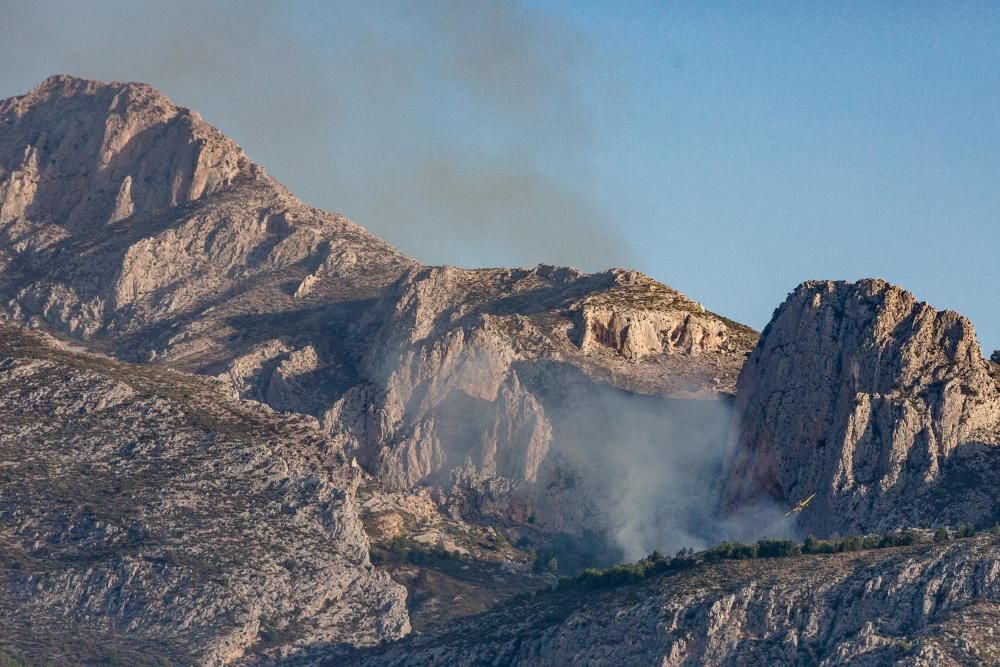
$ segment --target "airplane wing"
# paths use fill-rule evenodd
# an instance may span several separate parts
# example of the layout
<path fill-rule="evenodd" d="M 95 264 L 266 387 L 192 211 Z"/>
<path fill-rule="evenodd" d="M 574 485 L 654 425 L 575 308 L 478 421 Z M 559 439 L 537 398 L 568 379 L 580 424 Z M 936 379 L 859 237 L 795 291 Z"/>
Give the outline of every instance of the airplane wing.
<path fill-rule="evenodd" d="M 812 501 L 816 494 L 815 492 L 800 502 L 783 516 L 787 517 L 792 514 L 800 512 Z"/>

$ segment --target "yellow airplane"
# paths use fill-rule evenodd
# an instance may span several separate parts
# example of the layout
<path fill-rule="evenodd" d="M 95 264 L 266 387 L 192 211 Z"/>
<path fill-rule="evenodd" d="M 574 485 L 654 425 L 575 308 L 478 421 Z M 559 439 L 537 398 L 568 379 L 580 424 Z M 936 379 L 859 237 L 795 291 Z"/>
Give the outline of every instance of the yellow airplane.
<path fill-rule="evenodd" d="M 801 512 L 812 501 L 816 494 L 815 492 L 800 502 L 799 504 L 784 515 L 786 518 L 792 514 Z"/>

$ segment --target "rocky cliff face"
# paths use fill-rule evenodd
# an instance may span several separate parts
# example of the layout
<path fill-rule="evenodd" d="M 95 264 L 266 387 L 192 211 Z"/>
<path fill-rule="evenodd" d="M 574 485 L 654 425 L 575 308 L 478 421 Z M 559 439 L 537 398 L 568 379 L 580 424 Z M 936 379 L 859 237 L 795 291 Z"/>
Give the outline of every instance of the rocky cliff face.
<path fill-rule="evenodd" d="M 355 497 L 359 474 L 348 466 L 341 450 L 303 417 L 276 414 L 265 407 L 229 399 L 213 381 L 163 369 L 127 365 L 92 355 L 55 348 L 39 336 L 0 326 L 0 558 L 0 633 L 4 645 L 31 660 L 80 663 L 151 664 L 159 657 L 171 663 L 226 664 L 248 655 L 274 655 L 297 645 L 320 642 L 366 645 L 409 632 L 405 590 L 371 565 Z"/>
<path fill-rule="evenodd" d="M 1000 509 L 1000 497 L 996 490 L 1000 437 L 1000 397 L 996 367 L 983 359 L 972 325 L 957 313 L 937 311 L 901 289 L 876 279 L 857 282 L 807 282 L 797 288 L 777 311 L 743 369 L 737 388 L 737 416 L 741 430 L 738 447 L 730 461 L 725 505 L 733 513 L 765 497 L 789 504 L 816 492 L 816 500 L 799 517 L 800 528 L 820 534 L 880 531 L 907 525 L 969 521 L 992 525 Z"/>
<path fill-rule="evenodd" d="M 567 591 L 546 594 L 457 623 L 450 631 L 433 637 L 415 637 L 355 659 L 356 664 L 400 667 L 406 665 L 690 665 L 964 665 L 995 664 L 1000 655 L 996 624 L 1000 617 L 1000 547 L 993 535 L 941 546 L 908 548 L 888 555 L 878 552 L 799 557 L 706 566 L 610 591 Z"/>
<path fill-rule="evenodd" d="M 717 397 L 730 383 L 755 334 L 713 314 L 669 288 L 634 272 L 614 271 L 590 276 L 568 269 L 540 266 L 532 270 L 465 270 L 450 268 L 412 269 L 381 297 L 352 334 L 368 344 L 359 362 L 360 375 L 369 381 L 349 391 L 323 416 L 324 423 L 378 478 L 398 490 L 428 483 L 446 488 L 455 507 L 464 513 L 532 523 L 552 531 L 575 533 L 611 526 L 623 509 L 610 500 L 639 464 L 658 468 L 663 460 L 645 449 L 680 453 L 686 445 L 671 435 L 682 430 L 688 439 L 703 437 L 704 451 L 720 448 L 718 426 L 727 422 L 726 408 L 714 400 L 687 407 L 683 402 L 639 395 Z M 663 471 L 664 485 L 673 472 Z"/>
<path fill-rule="evenodd" d="M 4 177 L 0 185 L 0 225 L 18 221 L 30 225 L 57 225 L 70 230 L 118 222 L 133 215 L 148 213 L 198 200 L 257 176 L 255 167 L 236 145 L 201 120 L 197 113 L 177 107 L 149 86 L 139 84 L 107 85 L 66 76 L 54 76 L 24 96 L 0 101 L 0 122 L 4 128 L 0 140 L 0 168 Z"/>

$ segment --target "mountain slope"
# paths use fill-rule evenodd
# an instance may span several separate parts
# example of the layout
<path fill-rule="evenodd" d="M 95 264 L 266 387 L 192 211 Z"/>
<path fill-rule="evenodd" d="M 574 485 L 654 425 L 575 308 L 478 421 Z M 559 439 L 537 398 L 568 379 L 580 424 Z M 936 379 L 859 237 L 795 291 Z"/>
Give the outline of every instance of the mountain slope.
<path fill-rule="evenodd" d="M 4 325 L 0 329 L 0 548 L 0 647 L 39 661 L 134 664 L 162 657 L 174 664 L 222 664 L 278 645 L 320 641 L 368 645 L 409 631 L 404 590 L 369 564 L 368 543 L 353 499 L 359 475 L 347 465 L 342 451 L 306 420 L 228 398 L 214 381 L 154 367 L 140 367 L 54 346 L 43 337 Z"/>
<path fill-rule="evenodd" d="M 570 589 L 546 594 L 456 623 L 449 632 L 430 637 L 415 637 L 357 656 L 354 664 L 401 667 L 405 665 L 668 665 L 958 665 L 993 664 L 1000 656 L 1000 642 L 994 629 L 1000 616 L 1000 546 L 993 535 L 953 543 L 819 556 L 803 556 L 703 565 L 674 574 L 661 574 L 642 582 L 604 591 Z"/>

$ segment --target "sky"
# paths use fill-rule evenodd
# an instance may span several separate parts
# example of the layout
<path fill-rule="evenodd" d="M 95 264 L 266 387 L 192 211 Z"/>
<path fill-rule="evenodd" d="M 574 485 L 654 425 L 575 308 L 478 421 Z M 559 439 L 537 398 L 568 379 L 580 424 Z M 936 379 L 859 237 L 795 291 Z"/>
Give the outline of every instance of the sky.
<path fill-rule="evenodd" d="M 0 2 L 0 98 L 23 93 L 52 73 L 151 83 L 234 138 L 254 159 L 309 204 L 343 213 L 424 263 L 467 266 L 567 264 L 591 271 L 617 266 L 639 269 L 727 316 L 761 329 L 787 293 L 803 280 L 881 277 L 901 285 L 936 307 L 957 310 L 974 321 L 986 354 L 1000 346 L 1000 309 L 995 307 L 1000 267 L 1000 3 L 759 2 L 755 3 L 386 1 L 355 2 Z"/>

